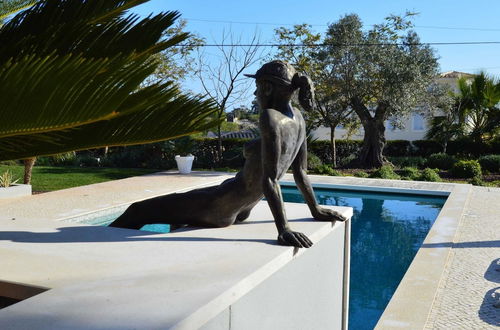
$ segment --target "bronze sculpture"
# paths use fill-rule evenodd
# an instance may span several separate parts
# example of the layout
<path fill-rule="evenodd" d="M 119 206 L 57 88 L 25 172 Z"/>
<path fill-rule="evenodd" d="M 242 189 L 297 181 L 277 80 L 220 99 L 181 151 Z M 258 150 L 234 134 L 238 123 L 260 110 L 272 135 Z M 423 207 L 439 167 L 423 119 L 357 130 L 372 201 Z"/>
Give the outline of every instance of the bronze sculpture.
<path fill-rule="evenodd" d="M 312 83 L 308 77 L 296 73 L 292 66 L 282 61 L 273 61 L 263 65 L 255 75 L 245 75 L 256 79 L 256 97 L 261 109 L 259 122 L 261 137 L 246 144 L 244 151 L 245 162 L 244 167 L 235 177 L 227 180 L 217 186 L 198 189 L 183 193 L 165 195 L 134 203 L 125 212 L 109 226 L 136 229 L 140 229 L 144 224 L 161 223 L 168 223 L 172 225 L 189 225 L 205 227 L 224 227 L 247 219 L 253 207 L 265 196 L 274 217 L 278 233 L 278 244 L 309 248 L 313 244 L 303 233 L 291 231 L 285 212 L 280 187 L 278 181 L 291 166 L 295 181 L 315 219 L 321 221 L 344 221 L 345 217 L 334 211 L 320 207 L 317 203 L 310 183 L 306 173 L 307 165 L 307 151 L 305 123 L 301 113 L 290 104 L 294 90 L 299 89 L 299 103 L 307 110 L 311 110 L 313 105 L 314 91 Z"/>

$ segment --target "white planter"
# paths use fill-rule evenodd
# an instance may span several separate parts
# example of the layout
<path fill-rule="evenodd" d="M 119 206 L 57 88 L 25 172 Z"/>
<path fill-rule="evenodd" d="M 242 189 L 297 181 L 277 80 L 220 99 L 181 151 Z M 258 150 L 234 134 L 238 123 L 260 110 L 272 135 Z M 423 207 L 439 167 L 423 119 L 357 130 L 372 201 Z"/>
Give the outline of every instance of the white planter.
<path fill-rule="evenodd" d="M 0 187 L 0 199 L 4 199 L 17 197 L 28 196 L 32 194 L 32 189 L 31 185 L 19 184 L 15 184 L 11 186 L 6 188 L 4 187 Z"/>
<path fill-rule="evenodd" d="M 184 156 L 176 155 L 175 158 L 179 172 L 182 174 L 187 174 L 191 172 L 192 164 L 193 164 L 194 156 Z"/>

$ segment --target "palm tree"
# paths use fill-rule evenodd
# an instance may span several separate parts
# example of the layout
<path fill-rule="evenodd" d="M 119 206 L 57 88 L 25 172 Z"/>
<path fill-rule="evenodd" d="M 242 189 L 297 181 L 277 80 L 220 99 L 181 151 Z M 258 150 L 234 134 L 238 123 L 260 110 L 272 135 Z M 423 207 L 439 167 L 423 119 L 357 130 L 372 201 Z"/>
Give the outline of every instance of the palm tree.
<path fill-rule="evenodd" d="M 182 94 L 174 82 L 160 82 L 142 88 L 141 83 L 154 72 L 158 64 L 155 55 L 171 47 L 176 47 L 189 36 L 186 32 L 164 38 L 164 32 L 173 25 L 180 13 L 174 11 L 162 13 L 142 19 L 136 15 L 128 14 L 127 10 L 149 0 L 42 0 L 8 20 L 0 28 L 0 122 L 0 160 L 21 159 L 70 151 L 109 146 L 140 144 L 169 139 L 208 129 L 219 123 L 210 115 L 216 111 L 212 103 L 198 96 Z M 10 6 L 4 6 L 5 1 L 0 2 L 0 18 L 6 17 L 9 12 L 28 5 L 34 1 L 12 0 Z"/>
<path fill-rule="evenodd" d="M 493 78 L 488 77 L 483 71 L 473 78 L 473 80 L 469 80 L 463 77 L 458 80 L 459 94 L 457 97 L 457 104 L 459 111 L 461 120 L 466 127 L 470 136 L 474 141 L 479 142 L 492 137 L 496 134 L 500 125 L 500 110 L 498 106 L 500 99 L 500 82 Z"/>

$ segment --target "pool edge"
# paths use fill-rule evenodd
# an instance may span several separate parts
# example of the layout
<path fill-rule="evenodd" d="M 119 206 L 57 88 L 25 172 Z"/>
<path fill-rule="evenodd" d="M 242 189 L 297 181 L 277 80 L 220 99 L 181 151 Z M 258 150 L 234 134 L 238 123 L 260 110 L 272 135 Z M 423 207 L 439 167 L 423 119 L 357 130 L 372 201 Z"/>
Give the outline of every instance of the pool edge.
<path fill-rule="evenodd" d="M 438 290 L 442 282 L 446 280 L 444 274 L 450 262 L 451 246 L 458 231 L 472 192 L 472 184 L 436 183 L 394 180 L 369 179 L 349 177 L 332 177 L 311 175 L 310 180 L 314 187 L 324 187 L 344 189 L 349 186 L 349 190 L 387 192 L 449 196 L 404 276 L 376 325 L 375 329 L 424 329 L 431 314 Z M 284 181 L 285 185 L 294 179 L 290 176 L 285 176 Z"/>

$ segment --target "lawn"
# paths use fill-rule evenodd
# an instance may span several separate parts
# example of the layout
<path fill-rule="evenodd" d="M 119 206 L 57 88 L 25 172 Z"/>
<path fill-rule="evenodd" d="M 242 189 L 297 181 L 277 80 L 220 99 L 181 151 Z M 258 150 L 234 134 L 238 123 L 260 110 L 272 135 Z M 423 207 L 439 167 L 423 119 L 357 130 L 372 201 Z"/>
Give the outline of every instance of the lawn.
<path fill-rule="evenodd" d="M 120 168 L 66 167 L 35 166 L 33 169 L 32 180 L 32 188 L 34 192 L 44 192 L 97 183 L 157 172 L 160 171 L 155 169 L 125 168 Z M 10 170 L 14 177 L 19 179 L 18 182 L 22 183 L 24 172 L 24 167 L 19 165 L 0 165 L 0 173 Z"/>

